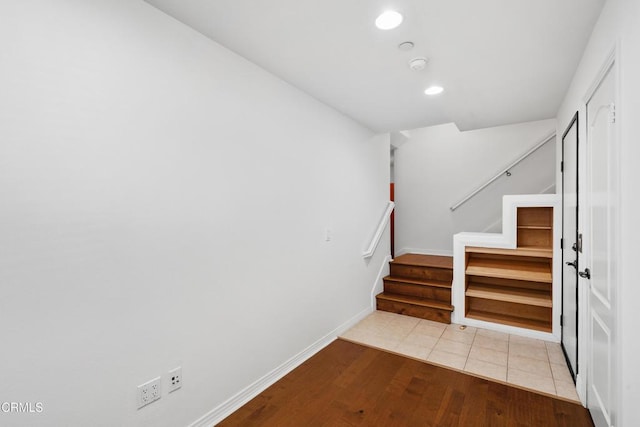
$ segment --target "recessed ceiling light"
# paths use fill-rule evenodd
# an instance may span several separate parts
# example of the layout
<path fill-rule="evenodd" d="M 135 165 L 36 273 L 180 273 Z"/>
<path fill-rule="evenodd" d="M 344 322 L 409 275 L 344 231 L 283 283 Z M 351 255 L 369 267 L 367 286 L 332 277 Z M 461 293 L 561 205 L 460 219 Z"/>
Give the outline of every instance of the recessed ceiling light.
<path fill-rule="evenodd" d="M 438 86 L 432 86 L 428 88 L 423 92 L 427 95 L 436 95 L 442 93 L 444 89 L 442 87 Z"/>
<path fill-rule="evenodd" d="M 379 15 L 375 22 L 377 28 L 383 30 L 387 30 L 392 29 L 398 27 L 402 23 L 403 17 L 398 11 L 388 10 Z"/>

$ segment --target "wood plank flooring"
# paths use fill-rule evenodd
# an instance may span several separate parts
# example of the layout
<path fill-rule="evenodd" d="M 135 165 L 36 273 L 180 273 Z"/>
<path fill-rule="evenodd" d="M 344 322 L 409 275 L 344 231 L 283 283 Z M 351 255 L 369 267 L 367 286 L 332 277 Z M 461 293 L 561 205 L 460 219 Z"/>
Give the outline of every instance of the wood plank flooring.
<path fill-rule="evenodd" d="M 428 426 L 482 426 L 499 427 L 552 426 L 582 427 L 593 426 L 589 413 L 580 405 L 534 393 L 342 340 L 336 340 L 220 423 L 219 426 Z"/>

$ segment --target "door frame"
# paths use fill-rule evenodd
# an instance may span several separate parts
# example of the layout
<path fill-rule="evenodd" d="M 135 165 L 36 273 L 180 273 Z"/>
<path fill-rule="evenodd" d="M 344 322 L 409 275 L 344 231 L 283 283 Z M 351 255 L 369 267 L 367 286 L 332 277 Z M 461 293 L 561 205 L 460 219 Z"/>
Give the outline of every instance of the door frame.
<path fill-rule="evenodd" d="M 566 214 L 564 210 L 565 194 L 565 173 L 564 169 L 565 159 L 565 139 L 567 135 L 575 125 L 576 139 L 576 156 L 575 160 L 576 164 L 576 208 L 575 217 L 576 231 L 576 243 L 578 242 L 578 238 L 580 222 L 580 175 L 580 151 L 579 147 L 580 137 L 580 130 L 579 111 L 576 112 L 567 126 L 561 138 L 561 143 L 562 161 L 561 165 L 562 189 L 562 236 L 565 237 L 564 218 Z M 575 382 L 577 381 L 577 376 L 580 371 L 580 337 L 579 333 L 580 317 L 579 291 L 578 280 L 579 255 L 581 251 L 575 250 L 575 256 L 577 264 L 575 269 L 576 281 L 576 311 L 575 315 L 576 327 L 576 369 L 574 373 L 570 362 L 568 354 L 565 348 L 563 339 L 564 335 L 564 320 L 565 316 L 564 311 L 564 270 L 561 276 L 561 315 L 563 320 L 561 330 L 561 346 L 570 372 Z M 564 251 L 568 249 L 563 239 L 561 260 L 564 262 Z M 561 266 L 564 269 L 564 264 Z"/>

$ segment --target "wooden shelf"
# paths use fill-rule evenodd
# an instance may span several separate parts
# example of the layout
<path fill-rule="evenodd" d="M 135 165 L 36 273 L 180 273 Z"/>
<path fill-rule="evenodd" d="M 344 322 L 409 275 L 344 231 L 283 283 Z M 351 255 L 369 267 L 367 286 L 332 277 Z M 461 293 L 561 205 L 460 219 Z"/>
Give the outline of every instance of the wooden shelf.
<path fill-rule="evenodd" d="M 549 207 L 523 207 L 517 209 L 517 247 L 526 247 L 552 248 L 553 244 L 553 209 Z"/>
<path fill-rule="evenodd" d="M 550 207 L 519 207 L 517 210 L 517 227 L 530 226 L 534 226 L 551 227 L 553 224 L 553 209 Z"/>
<path fill-rule="evenodd" d="M 552 316 L 553 207 L 517 207 L 517 228 L 516 249 L 497 248 L 467 247 L 465 262 L 465 316 L 469 318 L 547 332 L 552 332 Z"/>
<path fill-rule="evenodd" d="M 521 261 L 516 259 L 511 260 L 497 259 L 470 258 L 467 264 L 466 273 L 467 276 L 480 276 L 529 281 L 548 283 L 552 283 L 552 276 L 550 267 L 548 263 L 538 262 Z"/>
<path fill-rule="evenodd" d="M 552 229 L 536 228 L 518 228 L 517 237 L 517 247 L 527 247 L 550 248 L 554 245 L 552 239 L 553 233 Z"/>
<path fill-rule="evenodd" d="M 551 258 L 553 257 L 553 253 L 552 249 L 535 247 L 520 247 L 513 249 L 495 248 L 473 247 L 466 247 L 466 253 L 473 253 L 492 254 L 501 255 L 508 255 L 530 257 Z"/>
<path fill-rule="evenodd" d="M 553 252 L 553 248 L 551 247 L 544 247 L 529 245 L 522 245 L 518 246 L 519 251 L 520 250 L 535 250 L 533 249 L 540 251 L 540 254 L 545 253 L 545 252 L 549 254 L 549 258 L 552 258 Z M 538 255 L 541 256 L 543 255 Z"/>
<path fill-rule="evenodd" d="M 524 288 L 506 287 L 498 285 L 478 284 L 470 284 L 466 292 L 466 296 L 515 303 L 524 304 L 542 307 L 552 307 L 552 301 L 551 296 L 548 292 Z"/>
<path fill-rule="evenodd" d="M 541 321 L 514 316 L 473 310 L 468 310 L 466 317 L 484 321 L 509 325 L 529 329 L 537 330 L 545 332 L 549 332 L 553 331 L 549 322 Z"/>

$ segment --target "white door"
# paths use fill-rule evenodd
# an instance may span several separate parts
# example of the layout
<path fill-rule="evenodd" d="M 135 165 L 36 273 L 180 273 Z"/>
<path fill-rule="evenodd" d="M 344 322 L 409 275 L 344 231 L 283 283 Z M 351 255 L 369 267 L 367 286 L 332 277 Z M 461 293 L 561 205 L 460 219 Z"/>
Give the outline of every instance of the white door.
<path fill-rule="evenodd" d="M 616 66 L 614 62 L 587 103 L 587 116 L 586 201 L 583 254 L 580 264 L 580 286 L 586 286 L 588 303 L 587 316 L 589 365 L 587 383 L 587 404 L 596 426 L 613 426 L 615 419 L 616 390 L 614 363 L 616 340 L 616 300 L 618 280 L 615 274 L 616 268 L 618 237 L 616 231 L 616 221 L 618 206 L 618 186 L 616 178 L 618 174 L 618 151 L 615 120 Z"/>
<path fill-rule="evenodd" d="M 578 219 L 578 113 L 576 113 L 563 135 L 562 140 L 562 201 L 563 205 L 562 242 L 562 315 L 561 344 L 568 362 L 571 373 L 575 381 L 578 370 L 578 297 L 577 289 L 578 283 L 578 253 L 577 249 Z"/>

